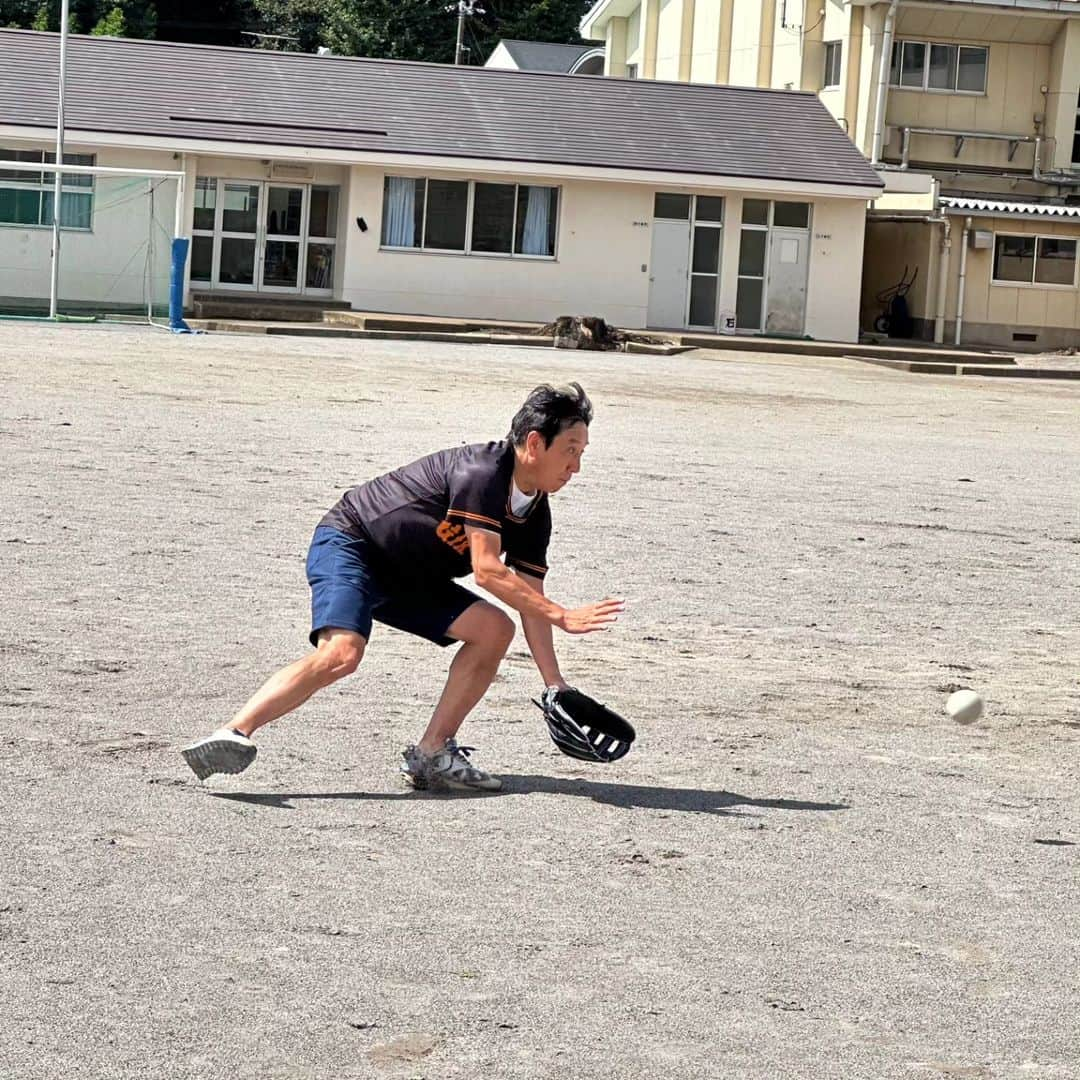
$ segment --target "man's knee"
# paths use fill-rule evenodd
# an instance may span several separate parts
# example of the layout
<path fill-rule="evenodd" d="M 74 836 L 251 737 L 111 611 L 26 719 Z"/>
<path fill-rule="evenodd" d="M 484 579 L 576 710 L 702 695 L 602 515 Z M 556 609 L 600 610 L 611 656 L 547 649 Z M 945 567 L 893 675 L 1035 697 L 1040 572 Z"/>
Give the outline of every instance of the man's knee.
<path fill-rule="evenodd" d="M 330 631 L 321 636 L 313 662 L 329 682 L 348 676 L 356 671 L 364 655 L 365 641 L 361 635 L 355 633 L 340 631 Z"/>
<path fill-rule="evenodd" d="M 500 657 L 507 652 L 515 636 L 516 628 L 512 619 L 498 609 L 491 607 L 487 630 L 485 644 L 489 645 L 493 652 L 497 652 Z"/>

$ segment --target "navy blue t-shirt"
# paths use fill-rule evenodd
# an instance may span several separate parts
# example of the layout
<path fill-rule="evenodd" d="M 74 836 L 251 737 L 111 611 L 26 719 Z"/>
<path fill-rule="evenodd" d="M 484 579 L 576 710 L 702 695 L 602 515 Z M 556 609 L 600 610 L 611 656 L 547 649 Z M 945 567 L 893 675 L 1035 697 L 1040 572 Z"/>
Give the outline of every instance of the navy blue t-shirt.
<path fill-rule="evenodd" d="M 386 567 L 402 578 L 457 578 L 472 572 L 466 524 L 499 534 L 506 564 L 542 579 L 547 572 L 547 550 L 552 529 L 547 494 L 539 494 L 521 517 L 511 511 L 510 496 L 515 458 L 513 443 L 504 441 L 455 447 L 435 453 L 348 490 L 319 523 L 368 540 L 377 550 Z"/>

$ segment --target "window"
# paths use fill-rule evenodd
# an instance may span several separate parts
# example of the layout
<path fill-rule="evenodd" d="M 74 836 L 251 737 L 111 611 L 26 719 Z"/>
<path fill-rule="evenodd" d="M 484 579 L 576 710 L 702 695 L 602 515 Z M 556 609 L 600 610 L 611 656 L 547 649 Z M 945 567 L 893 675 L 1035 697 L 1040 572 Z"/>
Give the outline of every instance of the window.
<path fill-rule="evenodd" d="M 1044 236 L 998 234 L 995 239 L 993 279 L 996 283 L 1011 283 L 1076 286 L 1077 243 L 1075 239 Z"/>
<path fill-rule="evenodd" d="M 634 63 L 626 64 L 626 78 L 631 79 L 637 79 L 639 69 L 638 64 Z"/>
<path fill-rule="evenodd" d="M 385 180 L 381 246 L 474 254 L 554 257 L 557 229 L 558 189 L 544 186 L 408 178 L 387 176 Z"/>
<path fill-rule="evenodd" d="M 840 83 L 841 74 L 842 42 L 838 41 L 825 42 L 823 88 L 838 87 Z"/>
<path fill-rule="evenodd" d="M 654 199 L 654 216 L 659 219 L 672 220 L 690 220 L 691 195 L 656 193 Z"/>
<path fill-rule="evenodd" d="M 722 197 L 697 195 L 693 197 L 693 224 L 688 325 L 715 328 L 717 321 L 717 307 L 724 201 Z"/>
<path fill-rule="evenodd" d="M 982 94 L 986 92 L 988 57 L 988 47 L 910 41 L 894 41 L 892 55 L 890 85 L 898 87 L 940 92 Z"/>
<path fill-rule="evenodd" d="M 4 168 L 3 161 L 45 165 L 55 162 L 55 153 L 38 150 L 11 150 L 0 148 L 0 225 L 52 227 L 55 172 Z M 60 222 L 63 229 L 90 230 L 92 221 L 94 176 L 82 174 L 63 174 L 62 181 Z M 95 155 L 64 154 L 64 164 L 93 167 Z"/>

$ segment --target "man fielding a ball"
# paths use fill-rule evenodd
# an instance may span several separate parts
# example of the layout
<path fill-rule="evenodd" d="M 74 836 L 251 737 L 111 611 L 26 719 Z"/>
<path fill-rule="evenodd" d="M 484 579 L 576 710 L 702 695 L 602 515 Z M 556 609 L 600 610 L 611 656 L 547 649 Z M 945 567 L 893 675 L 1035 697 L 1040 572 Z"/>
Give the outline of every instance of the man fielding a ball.
<path fill-rule="evenodd" d="M 623 601 L 611 599 L 568 610 L 543 595 L 551 524 L 548 496 L 558 491 L 580 470 L 593 408 L 580 384 L 565 387 L 537 386 L 513 418 L 509 435 L 503 441 L 461 446 L 438 452 L 349 490 L 316 527 L 307 560 L 313 615 L 310 639 L 316 650 L 273 675 L 225 727 L 183 749 L 182 755 L 199 778 L 243 771 L 255 759 L 254 731 L 298 707 L 317 691 L 356 671 L 376 620 L 444 646 L 459 643 L 441 697 L 419 742 L 406 748 L 401 772 L 415 787 L 498 790 L 502 783 L 474 765 L 454 738 L 468 714 L 487 691 L 516 631 L 504 612 L 452 580 L 472 572 L 478 586 L 520 613 L 526 640 L 546 687 L 567 688 L 554 652 L 552 626 L 577 635 L 603 629 L 616 620 Z"/>

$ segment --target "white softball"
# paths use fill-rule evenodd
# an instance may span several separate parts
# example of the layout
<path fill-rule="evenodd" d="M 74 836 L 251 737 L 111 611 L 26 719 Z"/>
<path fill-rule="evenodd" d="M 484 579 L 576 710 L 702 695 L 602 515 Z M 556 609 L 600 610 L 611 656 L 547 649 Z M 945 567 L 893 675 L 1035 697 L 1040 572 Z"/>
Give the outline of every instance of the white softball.
<path fill-rule="evenodd" d="M 951 694 L 945 705 L 945 709 L 949 716 L 959 724 L 966 725 L 973 723 L 982 715 L 984 704 L 982 697 L 977 693 L 969 689 L 962 689 Z"/>

